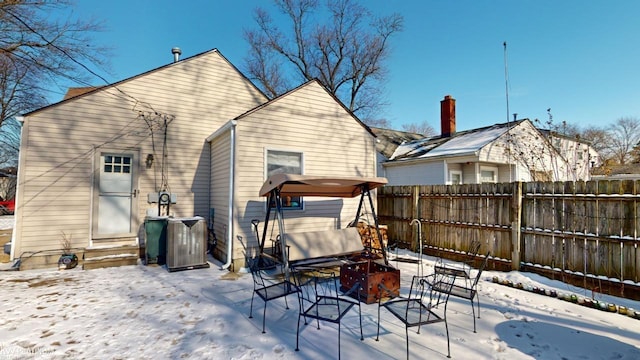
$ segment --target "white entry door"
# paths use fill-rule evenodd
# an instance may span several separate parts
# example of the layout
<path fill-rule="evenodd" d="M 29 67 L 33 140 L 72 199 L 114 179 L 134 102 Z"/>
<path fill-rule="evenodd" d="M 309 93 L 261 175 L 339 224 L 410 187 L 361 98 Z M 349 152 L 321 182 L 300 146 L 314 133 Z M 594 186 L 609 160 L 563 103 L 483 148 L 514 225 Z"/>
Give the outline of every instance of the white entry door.
<path fill-rule="evenodd" d="M 99 190 L 97 235 L 118 234 L 127 234 L 132 232 L 132 194 L 134 193 L 133 182 L 134 175 L 133 154 L 102 153 L 100 157 Z"/>

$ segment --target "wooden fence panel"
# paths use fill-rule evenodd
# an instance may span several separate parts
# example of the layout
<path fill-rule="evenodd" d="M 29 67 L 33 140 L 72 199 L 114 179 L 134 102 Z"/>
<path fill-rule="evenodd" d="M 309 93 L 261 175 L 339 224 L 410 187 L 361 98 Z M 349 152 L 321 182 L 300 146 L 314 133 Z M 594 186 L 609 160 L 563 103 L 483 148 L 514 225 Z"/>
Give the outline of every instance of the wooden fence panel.
<path fill-rule="evenodd" d="M 408 248 L 417 249 L 418 243 L 416 227 L 409 224 L 414 218 L 421 221 L 421 232 L 425 247 L 453 254 L 467 251 L 475 239 L 481 242 L 481 253 L 488 251 L 497 258 L 510 261 L 513 254 L 513 223 L 520 228 L 520 262 L 553 269 L 559 273 L 569 272 L 594 278 L 603 277 L 634 282 L 640 281 L 640 233 L 640 203 L 638 199 L 639 180 L 580 182 L 540 182 L 522 183 L 522 199 L 513 199 L 514 183 L 414 186 L 386 186 L 379 190 L 378 213 L 382 224 L 388 225 L 390 242 L 404 243 Z M 521 214 L 520 218 L 514 218 L 514 214 Z M 519 202 L 522 207 L 514 208 Z"/>

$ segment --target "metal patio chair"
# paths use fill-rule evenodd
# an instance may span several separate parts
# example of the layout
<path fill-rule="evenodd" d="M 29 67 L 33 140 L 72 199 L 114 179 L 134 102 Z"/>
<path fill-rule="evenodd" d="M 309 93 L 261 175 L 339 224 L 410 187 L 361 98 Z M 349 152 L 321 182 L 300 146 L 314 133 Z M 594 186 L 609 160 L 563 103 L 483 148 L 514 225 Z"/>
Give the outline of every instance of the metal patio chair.
<path fill-rule="evenodd" d="M 383 303 L 383 299 L 393 297 L 393 292 L 382 284 L 378 285 L 380 291 L 380 295 L 378 303 L 378 327 L 376 341 L 379 341 L 380 327 L 380 309 L 385 308 L 405 325 L 406 345 L 406 351 L 407 359 L 409 359 L 409 327 L 418 327 L 417 332 L 419 335 L 421 327 L 437 323 L 444 322 L 447 338 L 447 357 L 450 357 L 450 347 L 449 334 L 447 320 L 447 305 L 451 289 L 455 280 L 455 275 L 441 274 L 434 274 L 426 276 L 413 276 L 410 290 L 407 297 L 398 296 Z M 444 291 L 434 291 L 432 286 L 436 286 Z"/>
<path fill-rule="evenodd" d="M 284 297 L 286 309 L 289 309 L 287 298 L 288 295 L 296 294 L 300 291 L 294 283 L 283 278 L 268 278 L 266 274 L 268 270 L 274 269 L 275 265 L 268 260 L 260 256 L 252 257 L 248 256 L 245 261 L 252 275 L 254 286 L 251 302 L 249 318 L 253 318 L 252 314 L 254 297 L 258 295 L 264 302 L 262 329 L 262 333 L 265 333 L 265 328 L 267 303 L 272 300 L 278 299 Z"/>
<path fill-rule="evenodd" d="M 342 294 L 339 292 L 340 286 L 340 276 L 334 272 L 318 270 L 312 271 L 306 271 L 303 269 L 295 269 L 294 276 L 296 283 L 300 290 L 298 294 L 299 300 L 299 313 L 296 337 L 296 351 L 299 351 L 300 320 L 304 317 L 304 324 L 308 325 L 308 319 L 315 319 L 317 324 L 317 328 L 320 329 L 320 321 L 338 324 L 338 359 L 340 359 L 341 323 L 345 315 L 353 308 L 357 307 L 359 320 L 360 332 L 361 336 L 359 340 L 364 341 L 362 326 L 362 319 L 360 297 L 360 283 L 356 282 L 352 287 Z"/>
<path fill-rule="evenodd" d="M 480 241 L 476 240 L 472 241 L 463 261 L 459 263 L 445 263 L 441 256 L 436 262 L 435 267 L 443 271 L 447 271 L 455 276 L 460 279 L 470 279 L 470 274 L 474 264 L 476 257 L 479 252 L 481 245 Z"/>
<path fill-rule="evenodd" d="M 444 292 L 449 291 L 452 296 L 455 296 L 460 298 L 469 300 L 471 304 L 474 326 L 474 334 L 476 331 L 476 318 L 474 304 L 474 299 L 477 307 L 477 318 L 480 318 L 480 305 L 477 287 L 479 280 L 484 269 L 486 268 L 490 253 L 488 252 L 485 256 L 475 276 L 473 277 L 468 276 L 455 282 L 451 288 L 443 287 L 437 284 L 433 284 L 434 290 Z M 437 266 L 434 268 L 435 274 L 444 275 L 451 275 L 452 273 L 450 268 Z"/>

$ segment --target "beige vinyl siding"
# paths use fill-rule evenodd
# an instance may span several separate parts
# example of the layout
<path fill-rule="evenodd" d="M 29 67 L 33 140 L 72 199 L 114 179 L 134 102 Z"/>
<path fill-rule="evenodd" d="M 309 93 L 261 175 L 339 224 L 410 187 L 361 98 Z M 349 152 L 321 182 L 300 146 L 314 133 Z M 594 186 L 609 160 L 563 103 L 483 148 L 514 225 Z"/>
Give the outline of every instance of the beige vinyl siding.
<path fill-rule="evenodd" d="M 209 148 L 204 139 L 227 121 L 266 101 L 265 97 L 215 50 L 132 78 L 122 82 L 29 114 L 25 118 L 25 136 L 21 154 L 17 223 L 15 231 L 18 238 L 15 255 L 25 251 L 35 251 L 60 248 L 61 232 L 70 233 L 75 246 L 85 247 L 90 245 L 92 189 L 99 154 L 101 150 L 139 154 L 138 182 L 132 186 L 140 190 L 139 196 L 133 200 L 138 202 L 136 217 L 140 226 L 148 209 L 157 210 L 157 204 L 147 204 L 147 193 L 156 193 L 162 182 L 161 167 L 164 132 L 162 128 L 165 118 L 168 120 L 166 161 L 169 190 L 177 195 L 178 203 L 171 206 L 171 212 L 178 216 L 208 215 L 209 185 Z M 155 156 L 154 166 L 148 170 L 144 163 L 147 153 Z M 150 124 L 153 129 L 153 143 L 151 137 Z"/>
<path fill-rule="evenodd" d="M 228 241 L 226 237 L 228 225 L 228 215 L 230 192 L 230 143 L 230 131 L 226 131 L 212 141 L 210 145 L 211 161 L 211 184 L 210 203 L 215 212 L 214 217 L 214 230 L 217 240 L 217 250 L 226 255 L 226 248 Z"/>
<path fill-rule="evenodd" d="M 376 171 L 374 137 L 360 124 L 316 82 L 311 82 L 289 94 L 270 103 L 266 106 L 238 119 L 237 133 L 236 190 L 235 207 L 244 210 L 236 216 L 236 235 L 255 238 L 251 231 L 250 223 L 252 219 L 259 219 L 262 227 L 265 215 L 265 199 L 257 194 L 265 179 L 266 150 L 301 152 L 303 156 L 303 173 L 309 175 L 338 176 L 375 176 Z M 344 228 L 355 216 L 359 199 L 316 198 L 306 197 L 304 201 L 304 210 L 285 210 L 285 226 L 287 232 L 296 232 Z M 234 258 L 239 257 L 240 244 L 234 247 Z M 278 228 L 268 229 L 268 234 L 277 234 Z"/>

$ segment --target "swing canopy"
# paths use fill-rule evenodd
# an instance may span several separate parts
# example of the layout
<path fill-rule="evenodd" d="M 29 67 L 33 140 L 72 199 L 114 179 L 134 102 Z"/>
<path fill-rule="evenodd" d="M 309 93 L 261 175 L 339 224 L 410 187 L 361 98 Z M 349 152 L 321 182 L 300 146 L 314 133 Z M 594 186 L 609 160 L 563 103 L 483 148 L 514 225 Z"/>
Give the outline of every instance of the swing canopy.
<path fill-rule="evenodd" d="M 260 190 L 260 196 L 268 196 L 275 189 L 279 189 L 280 196 L 306 196 L 335 197 L 352 198 L 361 195 L 363 188 L 370 190 L 383 186 L 388 182 L 386 178 L 380 177 L 337 177 L 306 175 L 285 174 L 274 174 L 267 179 Z"/>

